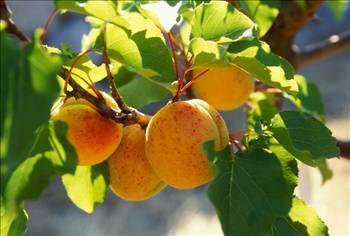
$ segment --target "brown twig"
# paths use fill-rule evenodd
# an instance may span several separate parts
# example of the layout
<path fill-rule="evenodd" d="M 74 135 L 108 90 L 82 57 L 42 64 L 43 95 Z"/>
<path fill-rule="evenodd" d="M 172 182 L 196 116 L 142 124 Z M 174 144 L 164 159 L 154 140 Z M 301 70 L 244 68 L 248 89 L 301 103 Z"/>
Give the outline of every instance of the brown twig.
<path fill-rule="evenodd" d="M 70 74 L 67 69 L 63 69 L 60 73 L 60 77 L 66 81 L 72 88 L 72 90 L 67 92 L 69 96 L 77 98 L 82 98 L 86 100 L 98 108 L 98 111 L 105 117 L 113 120 L 118 123 L 122 123 L 128 125 L 137 123 L 143 126 L 147 125 L 151 117 L 139 112 L 135 110 L 130 113 L 118 112 L 112 109 L 106 102 L 103 98 L 97 97 L 93 95 L 86 90 L 81 86 L 73 79 L 67 79 Z"/>
<path fill-rule="evenodd" d="M 6 1 L 4 0 L 0 0 L 0 19 L 6 22 L 7 25 L 5 31 L 6 29 L 6 32 L 15 36 L 23 43 L 28 43 L 31 41 L 29 37 L 26 34 L 19 30 L 11 18 L 11 12 L 7 5 Z"/>
<path fill-rule="evenodd" d="M 110 65 L 110 60 L 108 55 L 108 51 L 106 41 L 106 28 L 105 26 L 101 35 L 103 44 L 103 59 L 105 66 L 107 74 L 107 79 L 109 83 L 110 88 L 112 93 L 112 97 L 114 98 L 122 112 L 129 113 L 133 112 L 132 111 L 126 104 L 124 101 L 123 97 L 120 94 L 117 88 L 112 74 L 110 68 L 109 63 Z"/>
<path fill-rule="evenodd" d="M 325 40 L 308 46 L 301 49 L 296 53 L 296 57 L 295 62 L 297 68 L 304 65 L 314 62 L 326 57 L 332 56 L 338 53 L 343 52 L 350 50 L 350 29 L 344 32 L 337 35 L 333 35 Z"/>
<path fill-rule="evenodd" d="M 295 36 L 308 22 L 314 18 L 316 12 L 324 1 L 322 0 L 309 0 L 305 1 L 306 5 L 306 10 L 302 9 L 294 0 L 284 0 L 286 1 L 281 1 L 281 5 L 279 14 L 272 26 L 267 33 L 263 38 L 271 47 L 272 51 L 281 56 L 287 59 L 295 66 L 295 53 L 292 47 Z"/>
<path fill-rule="evenodd" d="M 58 14 L 58 10 L 53 10 L 49 16 L 45 24 L 43 33 L 40 38 L 40 42 L 43 44 L 45 42 L 49 27 L 56 15 Z"/>
<path fill-rule="evenodd" d="M 203 71 L 197 75 L 188 82 L 178 91 L 178 95 L 176 96 L 181 96 L 183 92 L 187 91 L 194 82 L 195 80 L 199 78 L 203 75 L 209 71 L 211 70 L 209 69 L 207 69 Z"/>

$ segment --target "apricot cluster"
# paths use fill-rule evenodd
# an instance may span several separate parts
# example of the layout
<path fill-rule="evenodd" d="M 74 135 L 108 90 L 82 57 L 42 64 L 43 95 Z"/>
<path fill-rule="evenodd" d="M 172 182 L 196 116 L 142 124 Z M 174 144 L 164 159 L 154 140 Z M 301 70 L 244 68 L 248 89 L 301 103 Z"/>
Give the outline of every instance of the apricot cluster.
<path fill-rule="evenodd" d="M 152 118 L 146 128 L 136 124 L 125 126 L 102 116 L 96 107 L 83 99 L 68 98 L 70 99 L 60 99 L 54 106 L 52 110 L 52 120 L 57 121 L 62 121 L 68 124 L 67 139 L 76 149 L 79 165 L 94 165 L 107 160 L 109 168 L 111 190 L 120 198 L 131 201 L 139 201 L 147 199 L 158 193 L 167 185 L 180 189 L 190 189 L 208 183 L 213 177 L 213 172 L 208 161 L 203 145 L 207 142 L 213 142 L 216 150 L 221 150 L 227 146 L 229 137 L 226 125 L 219 113 L 210 105 L 203 100 L 197 99 L 169 103 L 159 110 Z M 110 107 L 119 112 L 118 106 L 110 96 L 103 92 L 103 96 Z"/>

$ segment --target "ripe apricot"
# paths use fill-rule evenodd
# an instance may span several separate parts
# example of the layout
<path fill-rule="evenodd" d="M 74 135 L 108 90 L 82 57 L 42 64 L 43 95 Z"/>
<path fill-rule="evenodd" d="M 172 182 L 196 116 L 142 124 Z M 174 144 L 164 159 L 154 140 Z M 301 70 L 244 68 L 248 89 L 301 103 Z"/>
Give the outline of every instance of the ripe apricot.
<path fill-rule="evenodd" d="M 193 82 L 192 89 L 196 97 L 204 100 L 217 109 L 222 110 L 229 110 L 234 109 L 242 105 L 248 98 L 254 88 L 254 80 L 249 74 L 235 66 L 230 66 L 226 67 L 222 67 L 210 68 L 210 70 L 203 74 L 197 79 Z M 193 71 L 193 77 L 194 77 L 209 68 L 201 68 Z"/>
<path fill-rule="evenodd" d="M 125 200 L 134 201 L 138 201 L 145 200 L 152 197 L 163 189 L 165 185 L 156 174 L 147 159 L 145 152 L 145 132 L 140 125 L 136 124 L 124 128 L 122 141 L 117 149 L 108 160 L 110 176 L 110 188 L 115 194 Z"/>
<path fill-rule="evenodd" d="M 215 150 L 222 150 L 228 143 L 228 132 L 225 123 L 218 112 L 207 103 L 198 99 L 186 101 L 180 101 L 169 104 L 162 108 L 154 115 L 149 124 L 146 133 L 146 153 L 147 157 L 158 176 L 166 183 L 175 188 L 182 189 L 190 189 L 209 182 L 213 177 L 213 173 L 208 161 L 202 145 L 208 141 L 213 140 L 215 145 Z"/>
<path fill-rule="evenodd" d="M 69 98 L 65 103 L 62 99 L 55 104 L 51 114 L 51 119 L 55 121 L 62 121 L 68 124 L 67 138 L 76 151 L 79 165 L 93 165 L 101 162 L 107 159 L 115 150 L 121 142 L 123 125 L 115 122 L 102 116 L 93 105 L 83 99 Z M 114 103 L 110 106 L 118 108 L 112 98 L 108 98 L 108 94 L 104 94 L 105 99 L 106 97 L 107 103 Z"/>

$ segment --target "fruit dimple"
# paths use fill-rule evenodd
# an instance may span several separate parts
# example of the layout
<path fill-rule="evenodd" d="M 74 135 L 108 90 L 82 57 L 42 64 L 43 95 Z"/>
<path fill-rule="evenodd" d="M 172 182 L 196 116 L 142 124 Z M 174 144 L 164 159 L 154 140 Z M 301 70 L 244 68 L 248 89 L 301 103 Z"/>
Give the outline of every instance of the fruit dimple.
<path fill-rule="evenodd" d="M 168 184 L 179 189 L 193 188 L 206 183 L 212 179 L 213 175 L 206 156 L 201 146 L 207 141 L 212 140 L 216 143 L 220 142 L 220 135 L 217 125 L 206 110 L 201 107 L 196 105 L 194 100 L 176 102 L 168 105 L 161 109 L 151 120 L 146 132 L 146 154 L 148 159 L 158 175 Z M 218 147 L 222 145 L 215 145 Z"/>

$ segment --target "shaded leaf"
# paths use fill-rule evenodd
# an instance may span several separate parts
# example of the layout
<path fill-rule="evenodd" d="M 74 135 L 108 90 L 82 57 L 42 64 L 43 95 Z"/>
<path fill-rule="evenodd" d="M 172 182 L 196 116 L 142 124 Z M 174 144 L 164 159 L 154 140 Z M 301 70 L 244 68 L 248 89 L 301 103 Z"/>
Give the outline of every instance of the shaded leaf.
<path fill-rule="evenodd" d="M 1 110 L 1 191 L 5 189 L 7 181 L 12 171 L 28 156 L 33 143 L 33 138 L 35 130 L 49 119 L 50 115 L 50 108 L 54 100 L 58 97 L 59 91 L 59 86 L 55 76 L 61 68 L 62 62 L 60 56 L 49 54 L 46 49 L 39 44 L 39 38 L 42 31 L 40 30 L 36 32 L 34 41 L 23 50 L 16 42 L 9 38 L 1 31 L 1 103 L 2 101 Z"/>
<path fill-rule="evenodd" d="M 294 78 L 298 85 L 299 94 L 298 92 L 297 97 L 298 98 L 288 97 L 301 111 L 306 112 L 318 117 L 323 121 L 325 121 L 325 110 L 323 101 L 319 90 L 317 84 L 311 82 L 307 80 L 302 76 L 297 74 Z"/>
<path fill-rule="evenodd" d="M 278 113 L 278 110 L 274 104 L 276 99 L 274 95 L 270 93 L 256 92 L 250 95 L 249 99 L 249 103 L 252 107 L 247 113 L 247 124 L 248 128 L 253 129 L 255 126 L 257 122 L 262 122 L 268 124 L 273 116 L 277 113 Z"/>
<path fill-rule="evenodd" d="M 134 78 L 128 83 L 122 86 L 119 90 L 124 99 L 125 99 L 126 103 L 135 108 L 140 108 L 153 102 L 161 101 L 165 98 L 170 94 L 168 90 L 146 79 L 142 78 Z"/>
<path fill-rule="evenodd" d="M 322 122 L 308 115 L 295 111 L 285 111 L 275 115 L 271 121 L 271 125 L 268 129 L 272 132 L 272 136 L 277 139 L 282 146 L 298 159 L 306 164 L 313 166 L 317 166 L 317 161 L 326 158 L 339 157 L 339 150 L 336 145 L 336 141 L 331 132 Z"/>
<path fill-rule="evenodd" d="M 217 165 L 219 172 L 217 176 L 210 185 L 208 191 L 209 198 L 215 207 L 218 215 L 225 235 L 260 235 L 269 232 L 271 225 L 277 217 L 281 217 L 287 214 L 290 208 L 293 195 L 293 191 L 297 180 L 296 165 L 295 160 L 290 158 L 276 155 L 262 149 L 248 149 L 243 152 L 237 154 L 232 158 L 230 154 L 229 147 L 227 149 L 219 153 L 213 164 Z"/>

